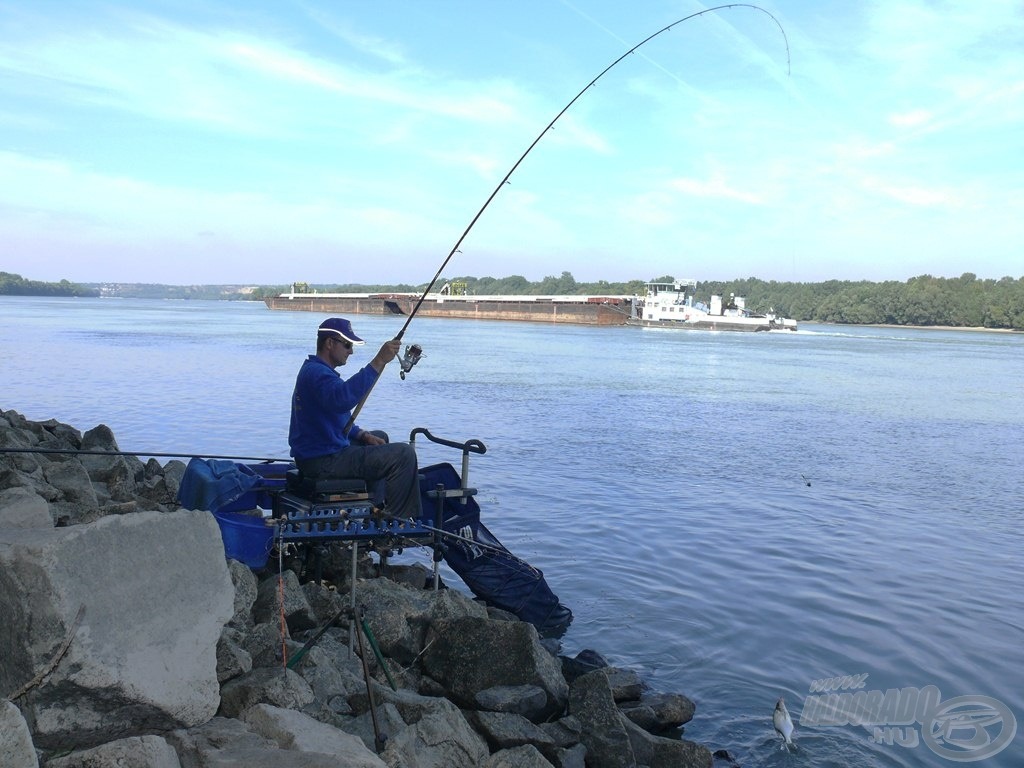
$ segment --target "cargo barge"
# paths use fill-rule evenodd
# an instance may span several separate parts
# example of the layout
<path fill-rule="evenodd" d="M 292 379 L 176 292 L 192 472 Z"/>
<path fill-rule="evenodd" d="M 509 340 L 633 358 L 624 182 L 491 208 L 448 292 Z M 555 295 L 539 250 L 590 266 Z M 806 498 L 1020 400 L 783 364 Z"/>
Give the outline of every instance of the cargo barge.
<path fill-rule="evenodd" d="M 772 313 L 760 314 L 749 311 L 742 297 L 712 295 L 710 306 L 695 299 L 696 280 L 647 283 L 645 296 L 609 295 L 594 296 L 578 295 L 467 295 L 450 293 L 450 285 L 445 285 L 438 293 L 427 293 L 417 311 L 419 316 L 462 319 L 517 321 L 609 326 L 630 326 L 713 331 L 751 331 L 798 330 L 796 321 Z M 422 294 L 404 293 L 313 293 L 295 289 L 293 285 L 291 291 L 264 300 L 269 309 L 313 312 L 331 315 L 364 314 L 410 316 Z"/>
<path fill-rule="evenodd" d="M 450 295 L 443 293 L 430 293 L 424 298 L 416 316 L 465 319 L 518 321 L 592 325 L 625 325 L 633 310 L 633 296 L 589 296 L 567 295 L 528 296 L 518 295 Z M 331 315 L 361 314 L 409 316 L 421 294 L 317 293 L 297 292 L 293 290 L 264 300 L 271 310 L 305 311 Z"/>

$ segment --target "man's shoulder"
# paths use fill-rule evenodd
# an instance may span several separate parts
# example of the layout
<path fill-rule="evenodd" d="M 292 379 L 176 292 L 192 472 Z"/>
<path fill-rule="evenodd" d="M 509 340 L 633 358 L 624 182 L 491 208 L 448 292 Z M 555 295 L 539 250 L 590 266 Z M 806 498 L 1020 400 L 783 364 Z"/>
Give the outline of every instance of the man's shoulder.
<path fill-rule="evenodd" d="M 338 374 L 316 355 L 311 355 L 303 361 L 298 374 L 299 378 L 304 378 L 328 376 L 338 376 Z"/>

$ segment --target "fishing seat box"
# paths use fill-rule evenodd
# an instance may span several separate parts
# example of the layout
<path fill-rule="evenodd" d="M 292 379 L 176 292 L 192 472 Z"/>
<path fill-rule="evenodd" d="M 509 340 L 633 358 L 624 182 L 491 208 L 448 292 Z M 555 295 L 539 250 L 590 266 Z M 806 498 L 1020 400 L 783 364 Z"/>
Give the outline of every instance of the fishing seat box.
<path fill-rule="evenodd" d="M 287 492 L 317 504 L 341 501 L 348 501 L 361 500 L 367 498 L 367 489 L 364 481 L 357 478 L 323 478 L 317 479 L 305 477 L 298 469 L 290 469 L 286 474 L 284 487 Z"/>
<path fill-rule="evenodd" d="M 274 497 L 273 516 L 280 526 L 280 536 L 286 541 L 309 541 L 394 540 L 432 537 L 433 533 L 419 521 L 401 520 L 379 514 L 367 490 L 366 483 L 360 479 L 306 479 L 295 469 L 287 474 L 285 489 Z"/>
<path fill-rule="evenodd" d="M 283 490 L 275 495 L 272 515 L 274 519 L 287 521 L 283 527 L 283 535 L 286 540 L 314 538 L 323 539 L 342 538 L 349 526 L 349 519 L 353 516 L 367 516 L 373 511 L 373 504 L 367 493 L 365 483 L 362 479 L 307 478 L 296 469 L 287 471 Z"/>

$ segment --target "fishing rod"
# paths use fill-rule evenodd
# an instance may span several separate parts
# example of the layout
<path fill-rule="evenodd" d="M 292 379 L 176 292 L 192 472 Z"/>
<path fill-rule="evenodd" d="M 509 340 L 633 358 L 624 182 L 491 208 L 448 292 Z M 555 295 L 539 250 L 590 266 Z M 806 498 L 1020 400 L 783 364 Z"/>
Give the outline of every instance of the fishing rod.
<path fill-rule="evenodd" d="M 395 339 L 401 341 L 406 331 L 429 293 L 469 233 L 502 188 L 534 148 L 562 116 L 593 86 L 608 72 L 623 60 L 653 39 L 682 23 L 705 14 L 733 8 L 749 8 L 765 14 L 778 26 L 784 40 L 787 60 L 787 75 L 791 68 L 790 48 L 784 28 L 774 15 L 762 7 L 747 3 L 731 3 L 704 9 L 681 18 L 667 25 L 632 47 L 609 64 L 571 99 L 540 132 L 500 181 L 457 240 L 414 306 Z M 346 432 L 350 429 L 373 389 L 374 382 L 356 405 L 349 421 L 345 428 Z"/>
<path fill-rule="evenodd" d="M 27 453 L 50 454 L 94 455 L 105 456 L 143 456 L 165 458 L 185 458 L 243 460 L 271 463 L 283 462 L 292 463 L 292 458 L 258 457 L 196 454 L 180 453 L 167 453 L 144 451 L 116 451 L 81 449 L 37 448 L 0 448 L 0 453 Z"/>

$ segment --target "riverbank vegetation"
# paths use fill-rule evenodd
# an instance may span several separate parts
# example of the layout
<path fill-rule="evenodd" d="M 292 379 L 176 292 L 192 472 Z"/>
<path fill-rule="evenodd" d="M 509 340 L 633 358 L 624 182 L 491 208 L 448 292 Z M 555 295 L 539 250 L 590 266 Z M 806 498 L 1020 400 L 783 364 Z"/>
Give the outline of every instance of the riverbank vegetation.
<path fill-rule="evenodd" d="M 90 296 L 94 297 L 100 295 L 98 290 L 90 288 L 63 280 L 56 283 L 28 280 L 17 274 L 0 272 L 0 295 L 41 296 L 60 296 L 69 297 Z"/>

